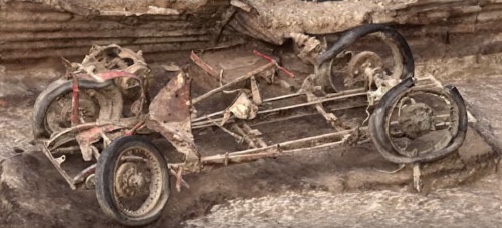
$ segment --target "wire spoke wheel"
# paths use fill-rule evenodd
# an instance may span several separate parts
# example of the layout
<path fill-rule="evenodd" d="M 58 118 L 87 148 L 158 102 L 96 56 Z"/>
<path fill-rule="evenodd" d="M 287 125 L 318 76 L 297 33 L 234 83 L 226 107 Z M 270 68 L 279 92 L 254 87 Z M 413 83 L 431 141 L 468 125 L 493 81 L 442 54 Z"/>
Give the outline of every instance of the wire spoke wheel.
<path fill-rule="evenodd" d="M 341 34 L 336 42 L 318 56 L 316 60 L 316 75 L 323 79 L 319 81 L 323 87 L 328 87 L 326 81 L 330 85 L 331 89 L 338 93 L 351 87 L 359 88 L 360 84 L 370 86 L 375 83 L 375 78 L 386 80 L 396 81 L 410 77 L 413 77 L 415 67 L 412 53 L 408 44 L 402 35 L 396 30 L 388 26 L 376 24 L 369 24 L 359 26 Z M 366 36 L 369 39 L 375 38 L 386 46 L 375 48 L 372 46 L 364 46 L 366 41 L 362 40 L 358 45 L 351 46 Z M 347 50 L 352 49 L 363 49 L 364 51 L 357 53 Z M 392 59 L 387 57 L 392 56 Z M 380 55 L 375 52 L 381 53 Z"/>
<path fill-rule="evenodd" d="M 72 99 L 71 92 L 62 95 L 52 102 L 48 107 L 44 122 L 45 127 L 48 132 L 58 132 L 66 128 L 71 127 L 72 103 Z M 79 123 L 94 122 L 98 119 L 99 115 L 100 108 L 97 100 L 92 98 L 93 97 L 84 92 L 80 92 L 79 95 L 78 119 Z M 91 94 L 95 91 L 89 91 Z"/>
<path fill-rule="evenodd" d="M 416 89 L 414 88 L 403 94 L 399 100 L 390 108 L 391 110 L 385 121 L 385 132 L 395 150 L 403 156 L 412 157 L 423 155 L 445 148 L 458 133 L 459 119 L 459 109 L 451 99 L 440 89 Z"/>
<path fill-rule="evenodd" d="M 385 94 L 376 106 L 369 120 L 368 128 L 370 137 L 377 151 L 386 159 L 392 162 L 403 164 L 429 162 L 440 159 L 456 151 L 464 142 L 468 126 L 467 117 L 467 112 L 463 98 L 455 87 L 449 86 L 442 88 L 432 88 L 414 87 L 414 81 L 411 77 L 404 80 Z"/>
<path fill-rule="evenodd" d="M 52 134 L 71 127 L 71 116 L 73 109 L 72 104 L 73 80 L 55 80 L 40 93 L 36 100 L 34 105 L 32 118 L 33 122 L 32 126 L 33 134 L 36 139 L 48 139 Z M 114 120 L 122 117 L 123 100 L 119 90 L 110 80 L 104 83 L 85 80 L 79 80 L 79 88 L 78 123 L 85 123 L 94 122 L 98 120 Z"/>
<path fill-rule="evenodd" d="M 114 197 L 118 204 L 121 210 L 129 216 L 134 217 L 140 217 L 155 207 L 155 202 L 159 200 L 162 192 L 161 185 L 163 180 L 159 162 L 154 157 L 150 152 L 140 147 L 133 147 L 123 152 L 117 161 L 115 173 L 115 192 Z"/>
<path fill-rule="evenodd" d="M 148 224 L 157 219 L 166 203 L 169 195 L 169 180 L 167 164 L 164 157 L 156 148 L 153 144 L 143 138 L 136 136 L 126 136 L 113 141 L 112 144 L 103 151 L 99 159 L 96 170 L 96 190 L 98 201 L 104 212 L 124 225 L 136 226 Z"/>

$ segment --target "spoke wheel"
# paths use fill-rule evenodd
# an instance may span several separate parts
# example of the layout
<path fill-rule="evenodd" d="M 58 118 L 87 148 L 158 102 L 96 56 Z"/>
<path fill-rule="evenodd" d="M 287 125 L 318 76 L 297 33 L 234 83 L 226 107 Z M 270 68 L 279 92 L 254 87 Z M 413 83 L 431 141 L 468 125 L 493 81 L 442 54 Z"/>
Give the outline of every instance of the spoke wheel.
<path fill-rule="evenodd" d="M 383 61 L 378 54 L 370 51 L 364 51 L 357 54 L 352 58 L 348 64 L 347 73 L 344 79 L 343 85 L 346 89 L 359 88 L 363 87 L 364 88 L 368 88 L 369 79 L 368 75 L 383 74 L 383 68 L 384 66 Z"/>
<path fill-rule="evenodd" d="M 58 132 L 66 128 L 71 127 L 72 101 L 72 97 L 71 92 L 62 95 L 55 100 L 49 105 L 44 121 L 44 126 L 48 132 Z M 79 123 L 94 122 L 98 119 L 100 107 L 98 101 L 94 99 L 84 91 L 79 93 L 79 102 L 78 113 Z M 86 91 L 90 94 L 96 93 L 95 91 Z"/>
<path fill-rule="evenodd" d="M 402 95 L 400 99 L 390 108 L 391 110 L 385 121 L 385 132 L 395 150 L 401 155 L 409 157 L 424 155 L 444 148 L 449 144 L 453 137 L 457 135 L 459 123 L 459 109 L 451 99 L 440 89 L 428 88 L 430 89 L 417 89 L 413 88 Z"/>
<path fill-rule="evenodd" d="M 48 86 L 45 90 L 40 93 L 35 102 L 32 119 L 32 123 L 33 134 L 36 139 L 48 139 L 54 133 L 71 126 L 71 122 L 72 104 L 71 105 L 73 80 L 56 80 Z M 103 83 L 85 80 L 79 81 L 79 108 L 78 119 L 80 123 L 89 122 L 93 122 L 99 119 L 104 120 L 114 120 L 118 119 L 122 116 L 123 100 L 119 90 L 111 81 Z"/>
<path fill-rule="evenodd" d="M 442 88 L 422 88 L 414 87 L 413 78 L 404 80 L 385 94 L 377 105 L 370 118 L 368 126 L 370 137 L 378 152 L 389 161 L 403 164 L 436 161 L 456 151 L 464 142 L 467 129 L 467 111 L 462 97 L 455 87 L 449 86 Z"/>
<path fill-rule="evenodd" d="M 169 193 L 169 180 L 167 164 L 164 157 L 156 148 L 153 144 L 138 136 L 129 136 L 116 139 L 112 144 L 103 151 L 99 158 L 96 170 L 96 192 L 99 204 L 106 214 L 123 224 L 131 226 L 144 225 L 152 222 L 158 218 L 167 201 Z"/>

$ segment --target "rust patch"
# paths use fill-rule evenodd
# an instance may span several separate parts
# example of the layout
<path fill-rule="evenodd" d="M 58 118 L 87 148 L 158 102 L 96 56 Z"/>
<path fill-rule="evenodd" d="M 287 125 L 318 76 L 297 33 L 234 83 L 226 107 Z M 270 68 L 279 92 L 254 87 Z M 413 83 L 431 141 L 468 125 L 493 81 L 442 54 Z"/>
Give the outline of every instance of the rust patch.
<path fill-rule="evenodd" d="M 94 127 L 90 129 L 77 134 L 76 139 L 79 145 L 82 155 L 83 159 L 86 161 L 90 161 L 92 158 L 93 153 L 95 149 L 95 148 L 92 144 L 97 142 L 103 136 L 105 132 L 110 132 L 119 129 L 124 128 L 119 126 L 113 125 L 106 125 L 104 126 L 100 126 Z"/>
<path fill-rule="evenodd" d="M 200 155 L 196 146 L 195 145 L 193 135 L 191 131 L 190 102 L 190 80 L 185 72 L 181 70 L 177 77 L 171 80 L 158 94 L 153 100 L 149 108 L 149 117 L 146 122 L 146 126 L 151 129 L 160 133 L 173 144 L 177 151 L 184 154 L 186 159 L 186 163 L 185 168 L 191 171 L 199 170 L 200 159 Z"/>
<path fill-rule="evenodd" d="M 154 120 L 165 123 L 170 122 L 183 122 L 190 121 L 190 82 L 188 78 L 184 72 L 180 72 L 177 77 L 171 80 L 158 94 L 153 100 L 149 108 L 150 113 L 150 117 Z"/>

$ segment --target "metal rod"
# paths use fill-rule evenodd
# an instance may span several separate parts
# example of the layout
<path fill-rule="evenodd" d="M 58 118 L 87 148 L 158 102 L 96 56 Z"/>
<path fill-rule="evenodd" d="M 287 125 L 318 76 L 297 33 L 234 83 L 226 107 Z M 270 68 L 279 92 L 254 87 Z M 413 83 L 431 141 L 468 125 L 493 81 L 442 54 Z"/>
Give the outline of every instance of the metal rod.
<path fill-rule="evenodd" d="M 253 137 L 260 146 L 261 147 L 267 147 L 267 145 L 264 140 L 259 136 L 263 135 L 256 129 L 252 129 L 247 123 L 243 123 L 242 125 L 245 130 L 249 133 L 253 132 L 253 131 L 258 133 L 257 135 L 253 134 L 254 137 Z"/>
<path fill-rule="evenodd" d="M 211 96 L 228 88 L 235 85 L 240 82 L 246 80 L 250 78 L 256 74 L 261 72 L 275 65 L 274 63 L 269 63 L 267 64 L 262 66 L 252 71 L 247 73 L 247 74 L 237 78 L 224 85 L 210 91 L 194 99 L 192 99 L 192 105 L 194 105 L 199 102 Z"/>
<path fill-rule="evenodd" d="M 243 136 L 242 139 L 243 140 L 248 144 L 249 148 L 258 148 L 252 139 L 252 138 L 249 137 L 249 134 L 246 134 L 246 132 L 236 124 L 232 124 L 232 128 L 237 131 L 237 132 Z"/>
<path fill-rule="evenodd" d="M 302 148 L 287 150 L 280 150 L 276 148 L 272 148 L 267 151 L 262 152 L 258 153 L 248 154 L 242 154 L 238 155 L 232 154 L 219 155 L 210 157 L 203 158 L 202 162 L 207 165 L 214 164 L 223 164 L 227 160 L 231 162 L 238 163 L 247 161 L 251 161 L 263 158 L 271 157 L 275 157 L 302 151 L 307 150 L 327 148 L 332 148 L 336 147 L 341 146 L 345 143 L 345 140 L 341 140 L 336 142 L 326 143 L 311 147 Z"/>
<path fill-rule="evenodd" d="M 353 97 L 366 95 L 366 93 L 365 92 L 361 92 L 359 93 L 352 94 L 346 95 L 336 96 L 320 99 L 315 101 L 307 102 L 299 104 L 281 107 L 267 110 L 258 111 L 257 113 L 258 115 L 263 114 L 264 114 L 291 109 L 302 107 L 319 104 L 322 103 L 332 101 L 349 98 Z M 200 120 L 202 121 L 193 121 L 192 124 L 193 128 L 197 128 L 199 124 L 200 125 L 208 124 L 208 120 L 204 121 Z M 219 121 L 222 119 L 220 118 L 216 119 L 213 120 L 215 121 Z"/>
<path fill-rule="evenodd" d="M 230 135 L 236 139 L 238 140 L 236 141 L 242 141 L 243 139 L 244 138 L 235 133 L 229 130 L 221 125 L 217 123 L 213 120 L 209 118 L 207 119 L 211 120 L 214 125 L 218 127 L 223 131 Z"/>
<path fill-rule="evenodd" d="M 266 102 L 270 102 L 280 100 L 291 98 L 299 96 L 304 95 L 303 93 L 292 93 L 294 94 L 289 94 L 282 96 L 266 99 L 262 101 L 262 103 Z M 204 120 L 206 120 L 209 118 L 219 115 L 223 115 L 224 113 L 224 111 L 217 111 L 219 112 L 211 113 L 212 114 L 202 116 L 191 121 L 194 123 Z"/>
<path fill-rule="evenodd" d="M 354 89 L 343 91 L 336 93 L 332 93 L 325 96 L 325 98 L 328 98 L 351 94 L 366 92 L 364 88 L 357 88 L 359 89 Z M 270 102 L 287 99 L 305 95 L 305 93 L 301 93 L 297 92 L 298 93 L 294 93 L 276 97 L 265 99 L 262 101 L 263 103 Z M 192 124 L 203 120 L 207 120 L 208 117 L 213 117 L 219 115 L 223 115 L 224 111 L 220 111 L 218 112 L 212 113 L 208 115 L 202 116 L 198 118 L 192 120 Z"/>
<path fill-rule="evenodd" d="M 272 120 L 257 121 L 253 121 L 250 126 L 257 126 L 265 124 L 271 123 L 288 120 L 298 118 L 316 115 L 320 115 L 319 114 L 318 112 L 311 112 L 309 113 L 303 113 L 295 114 L 293 115 L 280 118 L 270 119 Z M 332 112 L 337 111 L 349 109 L 363 107 L 368 105 L 366 104 L 355 104 L 351 105 L 343 106 L 338 106 L 335 108 L 329 108 L 328 110 Z M 207 122 L 200 122 L 195 125 L 192 126 L 192 129 L 199 129 L 211 126 L 213 126 L 214 125 L 210 122 L 205 121 Z M 221 120 L 221 118 L 217 119 L 215 120 Z"/>
<path fill-rule="evenodd" d="M 340 137 L 350 133 L 354 131 L 354 129 L 349 129 L 351 130 L 347 130 L 331 133 L 315 136 L 285 142 L 276 144 L 262 148 L 258 148 L 250 149 L 242 151 L 230 152 L 229 155 L 230 156 L 242 154 L 251 154 L 260 152 L 272 149 L 273 148 L 284 148 L 290 146 L 294 146 L 295 144 L 299 144 L 316 140 L 325 139 L 327 139 L 333 137 Z M 200 159 L 203 161 L 207 159 L 211 160 L 211 157 L 222 156 L 220 155 L 213 155 L 215 156 L 204 157 Z M 359 129 L 362 130 L 366 130 L 367 128 L 368 127 L 363 127 Z"/>
<path fill-rule="evenodd" d="M 53 157 L 46 144 L 44 143 L 42 151 L 51 162 L 58 171 L 63 177 L 70 186 L 72 190 L 75 190 L 76 188 L 73 178 L 70 177 L 66 171 L 65 171 L 61 168 L 61 164 Z M 65 159 L 65 155 L 62 155 L 61 158 Z"/>
<path fill-rule="evenodd" d="M 349 98 L 359 96 L 366 95 L 365 91 L 361 93 L 359 93 L 347 95 L 338 96 L 336 97 L 332 97 L 321 99 L 314 101 L 302 103 L 300 104 L 287 106 L 273 109 L 260 111 L 256 114 L 264 114 L 273 112 L 280 111 L 297 108 L 307 106 L 314 105 L 330 101 L 332 101 Z"/>
<path fill-rule="evenodd" d="M 79 112 L 79 91 L 80 93 L 79 86 L 79 81 L 74 73 L 70 75 L 73 77 L 72 94 L 72 105 L 71 122 L 72 126 L 79 124 L 79 118 L 78 120 Z"/>
<path fill-rule="evenodd" d="M 303 95 L 305 95 L 304 93 L 300 93 L 296 92 L 298 93 L 294 93 L 281 96 L 265 99 L 264 98 L 263 102 L 270 102 L 280 100 L 291 98 Z"/>

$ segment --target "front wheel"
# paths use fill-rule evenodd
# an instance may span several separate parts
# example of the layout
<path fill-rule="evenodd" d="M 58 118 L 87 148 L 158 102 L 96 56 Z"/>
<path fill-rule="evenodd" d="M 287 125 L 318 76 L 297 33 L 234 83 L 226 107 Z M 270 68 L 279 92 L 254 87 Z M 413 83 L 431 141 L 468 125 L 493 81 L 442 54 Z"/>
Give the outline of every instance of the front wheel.
<path fill-rule="evenodd" d="M 468 126 L 466 106 L 462 97 L 456 88 L 452 86 L 447 86 L 443 88 L 426 88 L 414 87 L 414 82 L 412 78 L 407 78 L 384 95 L 376 107 L 370 118 L 368 128 L 370 137 L 378 152 L 386 159 L 392 162 L 400 164 L 430 162 L 440 159 L 456 151 L 464 142 Z"/>
<path fill-rule="evenodd" d="M 152 143 L 141 137 L 137 136 L 126 136 L 113 141 L 101 154 L 98 161 L 96 169 L 96 193 L 98 201 L 101 207 L 106 214 L 120 223 L 129 226 L 139 226 L 148 224 L 156 220 L 160 215 L 162 210 L 167 202 L 170 190 L 169 187 L 169 176 L 167 163 L 164 157 Z"/>

